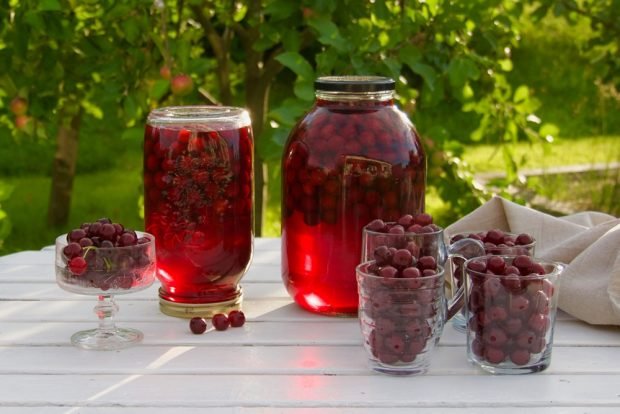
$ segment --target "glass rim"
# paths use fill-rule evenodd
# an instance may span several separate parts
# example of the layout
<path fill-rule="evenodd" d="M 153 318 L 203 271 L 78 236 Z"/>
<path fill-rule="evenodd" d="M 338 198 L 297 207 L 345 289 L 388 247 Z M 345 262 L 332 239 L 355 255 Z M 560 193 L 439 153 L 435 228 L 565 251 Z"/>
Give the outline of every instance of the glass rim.
<path fill-rule="evenodd" d="M 190 105 L 186 106 L 170 106 L 153 109 L 149 114 L 147 120 L 148 123 L 164 124 L 191 123 L 209 121 L 228 121 L 239 118 L 243 119 L 247 117 L 248 125 L 250 120 L 248 111 L 240 107 L 210 105 Z"/>
<path fill-rule="evenodd" d="M 486 230 L 474 230 L 472 231 L 467 231 L 459 232 L 452 234 L 447 234 L 450 241 L 454 237 L 460 235 L 466 236 L 463 238 L 472 238 L 467 236 L 471 234 L 476 234 L 480 232 L 484 232 Z M 497 245 L 491 248 L 507 249 L 512 248 L 516 248 L 520 247 L 527 248 L 535 246 L 538 241 L 532 237 L 534 239 L 531 243 L 523 245 L 519 244 L 515 244 L 514 246 L 506 246 L 504 247 Z M 517 236 L 523 233 L 516 233 L 502 230 L 504 234 L 512 236 Z M 483 244 L 482 240 L 480 240 Z"/>
<path fill-rule="evenodd" d="M 405 231 L 403 234 L 399 234 L 389 233 L 378 231 L 368 229 L 366 224 L 362 230 L 367 233 L 373 235 L 399 236 L 409 236 L 413 235 L 417 236 L 421 236 L 438 235 L 446 231 L 441 227 L 437 230 L 430 232 L 422 233 L 410 232 L 405 229 Z M 385 222 L 386 225 L 391 224 L 399 224 L 396 222 Z"/>
<path fill-rule="evenodd" d="M 549 273 L 542 274 L 531 273 L 527 275 L 517 275 L 520 280 L 530 280 L 545 279 L 558 274 L 567 266 L 563 263 L 554 261 L 546 261 L 536 257 L 528 256 L 530 259 L 544 267 L 551 266 L 553 270 Z M 515 274 L 503 275 L 484 273 L 467 268 L 469 263 L 477 259 L 485 259 L 487 260 L 491 257 L 501 257 L 504 259 L 513 259 L 519 256 L 524 256 L 522 255 L 504 255 L 486 254 L 488 255 L 475 257 L 468 259 L 464 262 L 463 267 L 466 273 L 470 273 L 487 278 L 498 278 L 503 279 L 514 275 Z"/>
<path fill-rule="evenodd" d="M 406 281 L 410 281 L 414 280 L 425 281 L 440 277 L 444 275 L 446 270 L 444 266 L 437 264 L 437 274 L 430 276 L 423 276 L 415 278 L 404 278 L 400 277 L 392 278 L 388 278 L 371 274 L 362 269 L 365 265 L 366 267 L 376 262 L 374 259 L 369 261 L 363 262 L 357 265 L 355 269 L 357 275 L 361 275 L 373 279 L 383 280 Z"/>
<path fill-rule="evenodd" d="M 145 243 L 128 246 L 101 247 L 91 246 L 95 248 L 92 250 L 105 252 L 114 251 L 118 251 L 129 250 L 137 248 L 154 244 L 155 240 L 155 236 L 149 233 L 141 231 L 135 231 L 138 236 L 138 238 L 143 237 L 149 238 L 149 242 Z M 64 247 L 70 243 L 66 238 L 68 233 L 64 233 L 56 237 L 55 242 L 55 247 Z"/>

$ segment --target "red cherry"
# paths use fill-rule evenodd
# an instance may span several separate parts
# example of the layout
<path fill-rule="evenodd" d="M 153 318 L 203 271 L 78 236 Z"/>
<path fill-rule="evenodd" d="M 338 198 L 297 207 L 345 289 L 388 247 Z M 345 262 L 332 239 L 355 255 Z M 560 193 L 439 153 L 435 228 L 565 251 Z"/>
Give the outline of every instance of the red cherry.
<path fill-rule="evenodd" d="M 192 91 L 194 87 L 192 78 L 185 74 L 181 74 L 174 76 L 171 82 L 171 89 L 173 94 L 179 96 L 183 96 L 188 94 Z"/>
<path fill-rule="evenodd" d="M 485 347 L 484 354 L 485 359 L 489 362 L 493 364 L 498 364 L 504 361 L 505 357 L 506 357 L 504 352 L 502 349 L 494 347 Z"/>
<path fill-rule="evenodd" d="M 85 272 L 87 268 L 87 264 L 86 260 L 82 257 L 80 256 L 76 256 L 78 257 L 74 257 L 69 261 L 68 266 L 70 272 L 76 275 L 81 275 Z"/>
<path fill-rule="evenodd" d="M 19 97 L 15 97 L 11 100 L 9 108 L 12 113 L 17 116 L 22 116 L 26 114 L 28 108 L 28 104 L 26 100 L 23 98 Z"/>
<path fill-rule="evenodd" d="M 525 365 L 529 362 L 530 358 L 530 352 L 526 349 L 516 349 L 510 353 L 510 360 L 516 365 Z"/>
<path fill-rule="evenodd" d="M 230 322 L 231 327 L 240 327 L 244 325 L 246 319 L 244 314 L 242 311 L 238 310 L 233 310 L 228 314 L 228 318 Z"/>
<path fill-rule="evenodd" d="M 191 318 L 189 326 L 192 333 L 197 334 L 202 334 L 206 331 L 207 327 L 207 323 L 205 319 L 201 317 L 194 317 L 192 318 Z"/>
<path fill-rule="evenodd" d="M 230 325 L 230 322 L 228 318 L 225 314 L 217 313 L 219 314 L 215 314 L 212 318 L 212 323 L 216 330 L 221 331 L 227 330 Z"/>

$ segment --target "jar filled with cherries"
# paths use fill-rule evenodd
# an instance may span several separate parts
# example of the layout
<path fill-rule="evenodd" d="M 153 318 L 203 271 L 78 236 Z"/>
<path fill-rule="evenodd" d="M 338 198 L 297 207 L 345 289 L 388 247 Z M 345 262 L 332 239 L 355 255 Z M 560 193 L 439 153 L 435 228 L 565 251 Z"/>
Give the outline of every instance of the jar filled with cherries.
<path fill-rule="evenodd" d="M 300 306 L 314 312 L 336 315 L 356 315 L 358 302 L 355 268 L 360 261 L 362 227 L 372 220 L 378 218 L 388 221 L 395 221 L 404 214 L 421 213 L 424 209 L 426 170 L 426 158 L 418 135 L 410 120 L 394 104 L 394 81 L 388 78 L 369 76 L 328 76 L 315 80 L 316 98 L 315 104 L 290 134 L 284 150 L 282 165 L 283 188 L 282 199 L 282 277 L 289 293 Z"/>

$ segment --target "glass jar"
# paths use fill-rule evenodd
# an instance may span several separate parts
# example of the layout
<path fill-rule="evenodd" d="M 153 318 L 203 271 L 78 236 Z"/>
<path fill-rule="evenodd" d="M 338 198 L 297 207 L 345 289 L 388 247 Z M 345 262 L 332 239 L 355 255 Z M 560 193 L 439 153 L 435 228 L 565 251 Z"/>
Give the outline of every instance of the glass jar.
<path fill-rule="evenodd" d="M 315 81 L 316 101 L 313 107 L 291 132 L 284 150 L 282 165 L 282 276 L 288 292 L 301 307 L 314 312 L 335 315 L 356 315 L 358 303 L 355 269 L 360 262 L 362 227 L 377 217 L 392 222 L 404 214 L 415 214 L 424 211 L 426 172 L 426 158 L 418 135 L 410 120 L 394 104 L 394 80 L 382 77 L 360 76 L 332 77 L 320 77 Z"/>
<path fill-rule="evenodd" d="M 201 316 L 209 317 L 213 314 L 239 308 L 242 300 L 242 290 L 239 282 L 249 265 L 253 250 L 253 139 L 249 115 L 244 109 L 229 107 L 189 106 L 155 109 L 149 115 L 145 131 L 144 150 L 144 191 L 145 227 L 157 239 L 158 277 L 162 285 L 159 292 L 161 312 L 174 316 L 185 317 Z"/>

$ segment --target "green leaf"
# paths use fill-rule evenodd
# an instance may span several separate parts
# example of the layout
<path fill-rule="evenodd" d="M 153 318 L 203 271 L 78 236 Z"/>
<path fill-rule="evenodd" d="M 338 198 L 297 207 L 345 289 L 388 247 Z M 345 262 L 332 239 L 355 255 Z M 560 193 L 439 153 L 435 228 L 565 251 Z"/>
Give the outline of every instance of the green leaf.
<path fill-rule="evenodd" d="M 512 60 L 508 59 L 501 59 L 503 60 L 499 60 L 498 63 L 503 71 L 508 72 L 512 71 L 513 67 L 513 63 Z"/>
<path fill-rule="evenodd" d="M 154 100 L 158 101 L 169 91 L 170 83 L 168 80 L 159 79 L 154 82 L 149 92 L 149 97 Z"/>
<path fill-rule="evenodd" d="M 400 49 L 399 54 L 400 60 L 409 66 L 416 63 L 422 59 L 422 54 L 420 50 L 411 45 L 408 45 Z"/>
<path fill-rule="evenodd" d="M 402 61 L 415 73 L 421 76 L 431 91 L 435 89 L 437 77 L 435 70 L 429 65 L 422 63 L 422 54 L 420 50 L 410 45 L 404 47 L 399 51 L 399 55 Z"/>
<path fill-rule="evenodd" d="M 312 101 L 315 99 L 314 84 L 312 80 L 307 80 L 298 78 L 294 85 L 294 92 L 296 96 L 305 101 Z"/>
<path fill-rule="evenodd" d="M 330 45 L 342 52 L 346 51 L 348 49 L 349 43 L 342 37 L 338 28 L 332 21 L 326 18 L 321 17 L 319 18 L 313 18 L 308 20 L 308 24 L 318 32 L 319 36 L 318 40 L 323 44 Z"/>
<path fill-rule="evenodd" d="M 128 128 L 123 131 L 121 135 L 121 139 L 126 140 L 141 141 L 144 137 L 144 129 L 141 127 L 135 127 L 131 128 Z"/>
<path fill-rule="evenodd" d="M 276 0 L 270 2 L 265 6 L 264 11 L 265 15 L 269 15 L 271 17 L 271 21 L 277 21 L 287 19 L 297 11 L 299 10 L 299 3 L 286 0 Z"/>
<path fill-rule="evenodd" d="M 543 137 L 547 139 L 547 137 L 551 137 L 552 139 L 558 136 L 560 131 L 558 127 L 554 124 L 550 123 L 546 123 L 541 126 L 541 127 L 539 131 L 539 134 Z"/>
<path fill-rule="evenodd" d="M 14 186 L 2 181 L 0 181 L 0 201 L 7 200 L 10 196 L 14 188 Z"/>
<path fill-rule="evenodd" d="M 37 9 L 39 11 L 62 11 L 62 7 L 59 1 L 57 0 L 40 0 Z"/>
<path fill-rule="evenodd" d="M 83 108 L 87 114 L 89 114 L 95 118 L 100 120 L 103 119 L 103 112 L 101 108 L 95 104 L 85 99 L 81 102 L 82 109 Z"/>
<path fill-rule="evenodd" d="M 455 90 L 461 89 L 469 79 L 474 80 L 479 78 L 480 72 L 477 66 L 471 59 L 464 57 L 455 57 L 450 63 L 448 69 L 448 76 L 450 83 Z"/>
<path fill-rule="evenodd" d="M 520 85 L 516 90 L 513 97 L 513 102 L 518 103 L 518 102 L 522 102 L 528 99 L 529 97 L 529 88 L 525 85 Z"/>
<path fill-rule="evenodd" d="M 138 108 L 138 107 L 134 99 L 130 94 L 123 99 L 123 107 L 125 114 L 125 118 L 128 119 L 133 119 L 137 116 Z"/>
<path fill-rule="evenodd" d="M 307 110 L 308 106 L 308 102 L 290 98 L 283 101 L 280 106 L 277 107 L 270 111 L 269 116 L 277 122 L 284 125 L 291 126 L 296 123 Z"/>
<path fill-rule="evenodd" d="M 416 62 L 410 65 L 411 70 L 419 75 L 424 79 L 425 83 L 429 88 L 432 92 L 434 90 L 436 85 L 437 75 L 434 69 L 430 66 L 426 64 L 418 62 Z"/>
<path fill-rule="evenodd" d="M 314 72 L 309 62 L 300 54 L 296 52 L 285 52 L 278 55 L 275 59 L 291 70 L 300 78 L 306 80 L 314 80 Z"/>
<path fill-rule="evenodd" d="M 247 13 L 248 8 L 246 4 L 240 4 L 236 9 L 234 12 L 233 17 L 234 22 L 238 22 L 242 21 L 245 17 Z"/>

